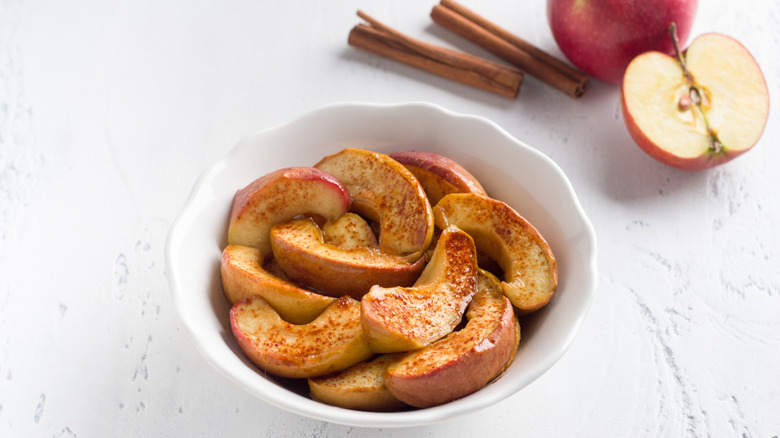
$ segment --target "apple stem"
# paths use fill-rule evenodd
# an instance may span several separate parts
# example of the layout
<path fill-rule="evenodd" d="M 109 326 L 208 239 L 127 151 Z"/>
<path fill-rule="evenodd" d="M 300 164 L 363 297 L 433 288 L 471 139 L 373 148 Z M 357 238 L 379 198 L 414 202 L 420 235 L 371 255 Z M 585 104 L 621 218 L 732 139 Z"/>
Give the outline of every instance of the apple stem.
<path fill-rule="evenodd" d="M 691 102 L 696 107 L 704 122 L 709 140 L 711 151 L 716 154 L 721 152 L 723 146 L 716 134 L 710 125 L 702 106 L 702 92 L 696 84 L 692 74 L 688 70 L 685 60 L 679 46 L 679 41 L 675 22 L 671 22 L 668 31 L 669 31 L 677 60 L 683 70 L 683 74 L 689 86 L 689 94 L 685 96 L 678 102 L 678 106 L 683 110 L 687 109 Z"/>
<path fill-rule="evenodd" d="M 677 34 L 675 21 L 671 23 L 668 29 L 671 37 L 673 46 L 677 60 L 681 67 L 684 75 L 689 82 L 693 83 L 693 77 L 688 70 L 685 60 L 679 47 L 679 40 Z"/>

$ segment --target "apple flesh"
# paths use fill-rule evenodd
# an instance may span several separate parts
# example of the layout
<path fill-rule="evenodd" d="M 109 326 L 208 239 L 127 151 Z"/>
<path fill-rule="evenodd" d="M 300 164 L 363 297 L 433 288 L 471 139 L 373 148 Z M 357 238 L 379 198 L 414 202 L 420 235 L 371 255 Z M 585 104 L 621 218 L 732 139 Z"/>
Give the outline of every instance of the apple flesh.
<path fill-rule="evenodd" d="M 263 256 L 260 249 L 237 245 L 228 245 L 223 251 L 221 261 L 221 279 L 224 293 L 227 300 L 232 305 L 239 301 L 255 295 L 262 296 L 285 321 L 295 324 L 304 324 L 310 322 L 323 312 L 325 308 L 333 302 L 334 298 L 303 289 L 289 281 L 266 270 L 263 264 Z"/>
<path fill-rule="evenodd" d="M 235 194 L 230 216 L 228 232 L 228 243 L 232 244 L 255 247 L 261 250 L 266 257 L 271 251 L 269 237 L 270 229 L 274 224 L 285 221 L 302 214 L 318 215 L 327 221 L 335 219 L 347 212 L 351 206 L 351 198 L 346 188 L 333 176 L 322 170 L 310 167 L 296 167 L 277 170 L 255 180 Z"/>
<path fill-rule="evenodd" d="M 325 242 L 346 250 L 364 247 L 378 248 L 378 242 L 373 230 L 368 222 L 360 216 L 354 213 L 346 213 L 335 220 L 324 224 L 322 228 Z"/>
<path fill-rule="evenodd" d="M 361 299 L 361 320 L 367 339 L 373 351 L 380 353 L 401 352 L 420 348 L 444 336 L 453 330 L 461 320 L 466 307 L 476 291 L 477 271 L 476 251 L 472 237 L 455 227 L 448 227 L 442 232 L 430 261 L 412 287 L 387 287 L 375 286 Z"/>
<path fill-rule="evenodd" d="M 504 278 L 501 287 L 514 306 L 522 313 L 528 313 L 538 310 L 549 302 L 557 289 L 557 263 L 550 247 L 538 230 L 516 211 L 505 203 L 482 195 L 457 193 L 445 196 L 433 209 L 436 226 L 440 228 L 455 226 L 472 236 L 478 248 L 483 251 L 500 266 Z"/>
<path fill-rule="evenodd" d="M 485 190 L 477 179 L 461 165 L 449 158 L 436 153 L 417 151 L 402 151 L 387 154 L 392 158 L 404 165 L 415 176 L 422 186 L 431 204 L 435 205 L 442 197 L 450 193 L 475 193 L 486 194 Z"/>
<path fill-rule="evenodd" d="M 623 117 L 630 135 L 639 146 L 652 157 L 675 168 L 691 171 L 703 170 L 726 162 L 749 150 L 758 142 L 767 122 L 769 110 L 769 98 L 765 79 L 758 65 L 747 49 L 734 39 L 724 35 L 711 33 L 698 36 L 681 56 L 686 69 L 677 59 L 660 52 L 648 52 L 640 55 L 629 64 L 622 84 L 621 97 Z"/>
<path fill-rule="evenodd" d="M 697 0 L 658 0 L 652 1 L 630 0 L 547 0 L 548 20 L 554 39 L 565 56 L 577 67 L 585 73 L 606 83 L 619 84 L 628 65 L 639 54 L 649 51 L 658 51 L 672 55 L 674 50 L 666 31 L 671 22 L 677 23 L 681 43 L 687 41 L 697 8 Z"/>
<path fill-rule="evenodd" d="M 315 378 L 308 379 L 310 391 L 313 400 L 332 405 L 355 410 L 382 412 L 399 410 L 406 405 L 395 397 L 385 386 L 385 372 L 388 366 L 399 359 L 402 354 L 383 354 L 370 361 L 362 362 L 336 374 Z"/>
<path fill-rule="evenodd" d="M 358 300 L 375 285 L 379 285 L 388 287 L 401 285 L 406 286 L 412 285 L 419 276 L 425 266 L 425 261 L 422 256 L 412 263 L 402 256 L 371 247 L 361 247 L 346 249 L 324 242 L 323 231 L 310 219 L 298 219 L 275 225 L 271 230 L 271 242 L 274 258 L 289 279 L 293 281 L 330 296 L 339 297 L 347 294 Z"/>
<path fill-rule="evenodd" d="M 285 322 L 262 297 L 254 296 L 236 303 L 231 309 L 230 316 L 232 332 L 241 349 L 247 357 L 263 371 L 282 377 L 293 378 L 307 378 L 321 376 L 340 371 L 370 358 L 373 354 L 366 341 L 360 323 L 360 305 L 358 301 L 345 296 L 330 304 L 321 315 L 308 324 L 296 325 Z"/>
<path fill-rule="evenodd" d="M 423 189 L 412 173 L 401 164 L 384 154 L 362 149 L 348 148 L 322 159 L 314 166 L 335 176 L 346 186 L 353 200 L 352 210 L 366 218 L 379 223 L 379 245 L 382 250 L 398 254 L 407 255 L 416 260 L 429 245 L 433 234 L 433 223 L 430 204 Z"/>
<path fill-rule="evenodd" d="M 403 402 L 416 407 L 425 408 L 440 405 L 476 392 L 502 372 L 514 358 L 520 338 L 520 327 L 510 302 L 503 294 L 498 280 L 491 274 L 480 271 L 478 291 L 474 296 L 466 313 L 467 323 L 463 328 L 428 346 L 407 355 L 387 367 L 386 385 L 390 392 Z"/>

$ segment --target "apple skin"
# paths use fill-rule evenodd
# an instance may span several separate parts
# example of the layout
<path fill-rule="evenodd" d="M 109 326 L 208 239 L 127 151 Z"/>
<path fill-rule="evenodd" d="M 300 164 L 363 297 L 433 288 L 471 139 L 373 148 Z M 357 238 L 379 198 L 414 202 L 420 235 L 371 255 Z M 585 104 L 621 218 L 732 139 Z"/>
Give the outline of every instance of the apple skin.
<path fill-rule="evenodd" d="M 326 221 L 335 219 L 347 212 L 351 206 L 352 200 L 345 186 L 334 176 L 324 171 L 311 167 L 294 167 L 276 170 L 257 179 L 235 193 L 231 210 L 228 231 L 228 243 L 259 248 L 266 257 L 271 253 L 269 236 L 270 230 L 274 224 L 289 220 L 300 214 L 311 214 L 323 217 Z"/>
<path fill-rule="evenodd" d="M 416 151 L 402 151 L 387 154 L 392 158 L 404 165 L 417 179 L 423 187 L 429 199 L 431 205 L 435 205 L 441 198 L 450 193 L 474 193 L 487 194 L 480 182 L 465 168 L 450 158 L 432 152 Z"/>
<path fill-rule="evenodd" d="M 310 219 L 297 219 L 276 225 L 271 230 L 271 242 L 274 258 L 289 279 L 326 295 L 337 297 L 349 295 L 358 300 L 375 285 L 390 287 L 412 285 L 419 276 L 425 266 L 425 260 L 422 256 L 412 263 L 400 255 L 385 252 L 377 248 L 365 247 L 346 249 L 324 242 L 322 230 Z"/>
<path fill-rule="evenodd" d="M 680 111 L 677 104 L 679 100 L 675 91 L 687 86 L 677 59 L 660 52 L 651 51 L 639 55 L 629 64 L 621 89 L 621 109 L 628 132 L 637 145 L 653 158 L 672 167 L 687 171 L 701 171 L 726 163 L 751 149 L 758 141 L 765 128 L 769 112 L 769 99 L 766 81 L 755 59 L 743 45 L 731 37 L 715 33 L 706 33 L 695 38 L 683 55 L 696 84 L 705 90 L 706 99 L 705 110 L 708 122 L 723 144 L 718 152 L 711 150 L 706 130 L 692 116 L 691 111 Z M 688 145 L 687 150 L 681 149 L 681 145 Z"/>
<path fill-rule="evenodd" d="M 440 405 L 478 391 L 506 369 L 515 356 L 520 338 L 520 327 L 510 302 L 503 294 L 498 280 L 491 274 L 480 270 L 479 289 L 474 296 L 466 313 L 468 321 L 463 328 L 428 346 L 410 353 L 388 366 L 384 382 L 392 395 L 412 406 L 424 408 Z"/>
<path fill-rule="evenodd" d="M 548 0 L 547 5 L 548 22 L 558 47 L 573 64 L 585 73 L 599 80 L 613 84 L 619 84 L 628 65 L 639 54 L 652 50 L 674 55 L 674 49 L 667 30 L 671 22 L 676 22 L 680 44 L 684 45 L 690 33 L 697 7 L 697 0 Z"/>

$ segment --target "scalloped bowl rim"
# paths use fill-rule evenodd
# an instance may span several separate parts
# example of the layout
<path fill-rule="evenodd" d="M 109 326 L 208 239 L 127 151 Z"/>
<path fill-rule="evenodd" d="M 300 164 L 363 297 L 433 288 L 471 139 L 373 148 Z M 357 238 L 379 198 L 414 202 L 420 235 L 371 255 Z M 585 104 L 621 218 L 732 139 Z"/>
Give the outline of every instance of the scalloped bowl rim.
<path fill-rule="evenodd" d="M 325 106 L 307 113 L 285 125 L 259 131 L 243 139 L 228 154 L 208 168 L 200 175 L 182 209 L 172 224 L 166 243 L 166 265 L 173 303 L 182 325 L 200 352 L 213 367 L 237 385 L 263 401 L 299 415 L 345 425 L 365 427 L 407 427 L 434 423 L 488 407 L 518 392 L 551 368 L 566 352 L 580 328 L 594 298 L 596 286 L 596 235 L 569 181 L 561 169 L 547 156 L 514 138 L 495 123 L 483 117 L 456 113 L 430 103 L 420 102 L 385 104 L 343 102 Z M 539 229 L 551 245 L 559 265 L 559 289 L 550 305 L 533 315 L 523 329 L 523 337 L 516 359 L 501 378 L 476 393 L 450 403 L 432 408 L 390 413 L 354 411 L 318 403 L 267 379 L 242 356 L 226 324 L 228 304 L 219 293 L 219 257 L 225 244 L 229 208 L 234 192 L 263 174 L 280 167 L 313 165 L 323 156 L 348 146 L 362 147 L 380 152 L 415 149 L 437 152 L 454 159 L 472 172 L 493 196 L 510 204 Z M 477 148 L 472 142 L 486 141 Z"/>

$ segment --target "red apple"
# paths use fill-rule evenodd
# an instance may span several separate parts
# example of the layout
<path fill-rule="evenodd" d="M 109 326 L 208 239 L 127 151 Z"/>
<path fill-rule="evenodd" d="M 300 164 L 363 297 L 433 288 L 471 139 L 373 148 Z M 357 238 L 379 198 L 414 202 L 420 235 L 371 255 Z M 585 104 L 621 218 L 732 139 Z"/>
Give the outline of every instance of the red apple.
<path fill-rule="evenodd" d="M 673 167 L 691 171 L 706 169 L 728 161 L 752 148 L 760 138 L 768 119 L 769 99 L 765 79 L 758 65 L 747 49 L 734 39 L 724 35 L 709 33 L 697 37 L 685 52 L 675 58 L 659 52 L 647 52 L 637 57 L 628 67 L 622 86 L 622 109 L 625 122 L 632 137 L 639 146 L 654 158 Z M 672 26 L 670 39 L 674 41 L 674 31 Z"/>
<path fill-rule="evenodd" d="M 673 47 L 666 31 L 672 21 L 677 24 L 681 43 L 687 40 L 696 11 L 697 0 L 547 0 L 548 19 L 552 33 L 561 51 L 571 62 L 585 73 L 597 79 L 610 83 L 619 84 L 628 65 L 639 54 L 653 50 L 673 55 Z"/>

